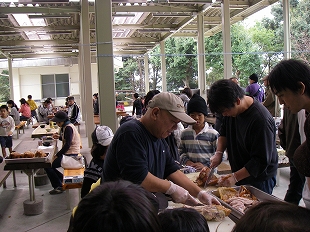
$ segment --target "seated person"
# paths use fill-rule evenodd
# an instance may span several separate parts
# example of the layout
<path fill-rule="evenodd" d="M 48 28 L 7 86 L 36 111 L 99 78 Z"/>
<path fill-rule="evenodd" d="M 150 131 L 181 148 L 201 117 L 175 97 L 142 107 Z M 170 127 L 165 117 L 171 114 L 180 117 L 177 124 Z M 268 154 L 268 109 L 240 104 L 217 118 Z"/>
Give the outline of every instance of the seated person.
<path fill-rule="evenodd" d="M 80 110 L 78 106 L 75 101 L 73 96 L 69 96 L 68 99 L 68 116 L 71 123 L 75 125 L 81 122 L 81 115 Z"/>
<path fill-rule="evenodd" d="M 38 108 L 38 120 L 39 122 L 43 122 L 47 123 L 49 122 L 48 115 L 51 113 L 50 108 L 50 104 L 51 104 L 49 100 L 45 100 Z"/>
<path fill-rule="evenodd" d="M 204 216 L 194 209 L 188 208 L 177 208 L 173 209 L 167 209 L 163 211 L 158 215 L 161 226 L 163 231 L 168 232 L 184 232 L 182 231 L 191 232 L 209 232 L 209 227 L 207 221 Z"/>
<path fill-rule="evenodd" d="M 97 187 L 83 198 L 78 205 L 73 217 L 72 230 L 74 232 L 99 231 L 112 232 L 134 232 L 138 231 L 151 232 L 159 232 L 161 229 L 158 219 L 158 208 L 155 207 L 154 196 L 141 187 L 128 181 L 121 180 L 116 182 L 106 182 Z"/>
<path fill-rule="evenodd" d="M 21 113 L 20 120 L 21 121 L 26 121 L 31 118 L 31 112 L 30 107 L 24 98 L 22 98 L 20 99 L 21 107 L 20 105 L 19 113 Z"/>
<path fill-rule="evenodd" d="M 199 171 L 205 166 L 210 166 L 210 159 L 215 153 L 217 148 L 217 144 L 219 133 L 211 127 L 205 122 L 205 118 L 208 114 L 207 110 L 207 106 L 205 100 L 195 93 L 188 103 L 187 108 L 188 115 L 192 118 L 198 123 L 190 125 L 184 130 L 183 130 L 181 134 L 180 155 L 181 155 L 180 160 L 182 164 L 193 167 Z"/>
<path fill-rule="evenodd" d="M 107 126 L 97 126 L 91 135 L 92 139 L 93 145 L 92 144 L 91 154 L 93 158 L 84 172 L 84 176 L 83 185 L 81 191 L 81 195 L 82 199 L 86 194 L 90 193 L 89 192 L 92 184 L 98 181 L 102 174 L 103 168 L 104 159 L 107 152 L 108 147 L 112 140 L 114 134 L 113 133 L 111 129 Z"/>
<path fill-rule="evenodd" d="M 13 100 L 9 100 L 8 99 L 7 104 L 9 108 L 10 116 L 14 119 L 15 125 L 19 125 L 20 123 L 20 116 L 18 111 L 19 111 L 18 107 L 17 106 L 14 102 Z"/>
<path fill-rule="evenodd" d="M 45 168 L 48 177 L 54 189 L 48 192 L 53 195 L 62 193 L 64 191 L 62 188 L 63 174 L 58 171 L 57 168 L 61 167 L 61 162 L 63 155 L 72 156 L 77 156 L 80 152 L 80 146 L 81 142 L 80 140 L 80 136 L 75 126 L 70 122 L 68 117 L 65 112 L 59 111 L 55 115 L 51 120 L 57 123 L 57 124 L 61 129 L 60 135 L 57 133 L 53 134 L 53 139 L 59 139 L 63 142 L 62 144 L 62 148 L 57 152 L 56 157 L 52 164 L 52 168 Z"/>
<path fill-rule="evenodd" d="M 293 204 L 281 202 L 277 202 L 262 202 L 254 206 L 247 210 L 245 214 L 237 223 L 232 231 L 233 232 L 271 232 L 303 232 L 310 231 L 309 226 L 310 210 Z"/>

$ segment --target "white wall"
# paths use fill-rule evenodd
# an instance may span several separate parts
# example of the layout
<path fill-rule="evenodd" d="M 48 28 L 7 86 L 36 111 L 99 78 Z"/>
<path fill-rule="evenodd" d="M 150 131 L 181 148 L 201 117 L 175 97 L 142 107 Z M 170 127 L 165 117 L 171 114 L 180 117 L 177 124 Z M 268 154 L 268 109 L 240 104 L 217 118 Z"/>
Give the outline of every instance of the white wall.
<path fill-rule="evenodd" d="M 69 95 L 74 95 L 79 101 L 80 95 L 80 91 L 79 87 L 80 83 L 79 74 L 79 69 L 77 64 L 70 66 L 62 66 L 64 65 L 56 66 L 51 66 L 29 67 L 13 68 L 13 75 L 14 101 L 18 104 L 21 97 L 27 99 L 27 97 L 30 93 L 33 97 L 33 100 L 41 101 L 42 97 L 41 80 L 41 75 L 54 74 L 58 74 L 69 73 Z M 92 64 L 91 69 L 92 75 L 89 81 L 91 81 L 93 92 L 94 93 L 98 92 L 98 85 L 97 64 Z M 56 98 L 54 104 L 55 105 L 64 105 L 65 98 Z"/>

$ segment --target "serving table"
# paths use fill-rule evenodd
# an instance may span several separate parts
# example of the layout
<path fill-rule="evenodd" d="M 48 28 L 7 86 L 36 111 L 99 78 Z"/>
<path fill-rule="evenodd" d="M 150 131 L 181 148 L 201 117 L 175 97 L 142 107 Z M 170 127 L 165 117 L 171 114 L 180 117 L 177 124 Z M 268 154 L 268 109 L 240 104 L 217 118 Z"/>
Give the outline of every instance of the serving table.
<path fill-rule="evenodd" d="M 59 133 L 60 128 L 55 128 L 57 129 L 53 128 L 51 129 L 50 126 L 49 125 L 45 125 L 44 129 L 43 127 L 42 129 L 39 125 L 32 133 L 31 138 L 40 138 L 44 136 L 50 136 L 54 134 L 55 133 Z M 46 131 L 46 129 L 50 129 L 52 130 L 50 131 Z"/>
<path fill-rule="evenodd" d="M 24 158 L 20 159 L 6 159 L 5 162 L 4 170 L 21 170 L 28 176 L 29 188 L 29 196 L 30 194 L 29 200 L 24 200 L 24 215 L 35 215 L 43 213 L 43 199 L 35 199 L 34 186 L 35 186 L 34 181 L 34 176 L 40 169 L 45 168 L 50 168 L 51 164 L 48 158 Z M 51 158 L 54 154 L 57 149 L 57 140 L 54 140 L 51 146 L 47 147 L 38 147 L 38 142 L 31 139 L 24 140 L 14 149 L 16 152 L 23 153 L 27 151 L 42 150 L 43 152 L 48 153 Z"/>

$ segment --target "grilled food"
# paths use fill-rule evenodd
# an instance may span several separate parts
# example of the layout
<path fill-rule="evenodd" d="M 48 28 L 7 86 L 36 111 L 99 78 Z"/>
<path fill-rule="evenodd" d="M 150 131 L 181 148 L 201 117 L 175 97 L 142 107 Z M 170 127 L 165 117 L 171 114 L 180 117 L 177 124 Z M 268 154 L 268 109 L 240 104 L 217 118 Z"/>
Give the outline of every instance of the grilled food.
<path fill-rule="evenodd" d="M 208 177 L 211 170 L 210 168 L 206 167 L 205 167 L 200 171 L 199 175 L 196 180 L 197 185 L 201 187 L 204 187 Z M 207 184 L 211 186 L 213 185 L 216 185 L 218 181 L 218 178 L 213 174 L 209 183 Z"/>

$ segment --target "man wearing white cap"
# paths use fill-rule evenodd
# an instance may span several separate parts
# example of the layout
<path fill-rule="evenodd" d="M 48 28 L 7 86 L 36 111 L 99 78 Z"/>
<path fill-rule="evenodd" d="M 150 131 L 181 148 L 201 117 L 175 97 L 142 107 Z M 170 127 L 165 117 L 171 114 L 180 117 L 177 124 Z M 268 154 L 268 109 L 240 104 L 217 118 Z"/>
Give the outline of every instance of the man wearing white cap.
<path fill-rule="evenodd" d="M 103 181 L 114 181 L 120 179 L 124 179 L 140 185 L 150 192 L 159 192 L 167 194 L 171 196 L 174 202 L 195 205 L 199 204 L 197 200 L 192 197 L 197 197 L 202 203 L 209 204 L 219 204 L 219 202 L 205 191 L 203 191 L 180 171 L 178 166 L 174 161 L 169 151 L 169 148 L 164 139 L 169 135 L 177 128 L 177 124 L 182 121 L 188 124 L 193 124 L 197 122 L 186 114 L 182 100 L 177 96 L 171 93 L 163 92 L 158 94 L 149 102 L 147 111 L 143 117 L 139 120 L 132 120 L 123 124 L 116 132 L 110 145 L 104 162 Z"/>

